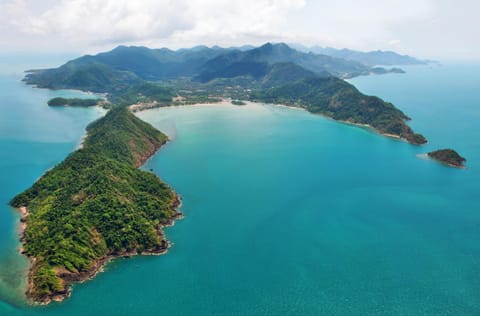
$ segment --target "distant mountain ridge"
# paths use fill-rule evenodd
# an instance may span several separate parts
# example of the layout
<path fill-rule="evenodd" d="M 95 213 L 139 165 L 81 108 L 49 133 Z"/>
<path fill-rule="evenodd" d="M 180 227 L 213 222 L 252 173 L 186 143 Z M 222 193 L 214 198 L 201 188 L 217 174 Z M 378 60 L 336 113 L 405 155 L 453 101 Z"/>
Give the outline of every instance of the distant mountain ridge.
<path fill-rule="evenodd" d="M 427 60 L 423 60 L 407 55 L 402 55 L 392 51 L 375 50 L 366 52 L 348 49 L 346 48 L 340 49 L 329 47 L 314 46 L 308 47 L 297 44 L 292 44 L 292 46 L 301 51 L 306 52 L 310 52 L 318 54 L 321 54 L 337 58 L 342 58 L 347 60 L 359 62 L 367 66 L 372 66 L 381 65 L 385 66 L 400 65 L 425 65 L 433 61 Z"/>

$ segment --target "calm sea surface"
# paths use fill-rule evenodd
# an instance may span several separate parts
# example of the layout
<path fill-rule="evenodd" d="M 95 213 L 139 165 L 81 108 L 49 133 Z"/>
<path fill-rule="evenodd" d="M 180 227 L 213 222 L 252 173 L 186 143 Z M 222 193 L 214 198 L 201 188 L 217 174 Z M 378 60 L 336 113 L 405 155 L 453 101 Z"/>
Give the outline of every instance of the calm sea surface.
<path fill-rule="evenodd" d="M 152 170 L 182 195 L 185 218 L 165 232 L 173 244 L 167 255 L 115 261 L 93 280 L 74 287 L 71 299 L 45 307 L 26 307 L 22 299 L 26 261 L 16 250 L 19 246 L 17 232 L 18 214 L 7 206 L 9 199 L 32 184 L 46 170 L 59 162 L 77 146 L 87 124 L 103 113 L 97 109 L 49 108 L 45 103 L 51 96 L 79 94 L 74 92 L 33 89 L 20 83 L 21 73 L 11 72 L 0 73 L 0 299 L 0 315 L 480 315 L 480 105 L 480 66 L 464 65 L 407 67 L 408 74 L 362 77 L 350 81 L 364 93 L 377 95 L 395 104 L 413 118 L 410 125 L 429 139 L 429 145 L 418 147 L 384 137 L 364 129 L 339 123 L 301 111 L 283 107 L 259 105 L 237 106 L 226 105 L 164 108 L 142 112 L 138 115 L 169 135 L 172 140 L 143 167 Z M 416 156 L 431 150 L 452 146 L 468 159 L 466 171 L 450 168 Z"/>

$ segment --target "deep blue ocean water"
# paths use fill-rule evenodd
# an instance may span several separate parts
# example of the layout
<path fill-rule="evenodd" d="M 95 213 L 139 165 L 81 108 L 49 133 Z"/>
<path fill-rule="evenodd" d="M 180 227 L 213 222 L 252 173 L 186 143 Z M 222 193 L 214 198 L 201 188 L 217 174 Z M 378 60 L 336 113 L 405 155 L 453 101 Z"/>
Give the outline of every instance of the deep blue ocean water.
<path fill-rule="evenodd" d="M 458 65 L 407 68 L 408 74 L 364 77 L 351 80 L 361 91 L 379 96 L 395 104 L 413 118 L 411 126 L 430 140 L 428 145 L 419 147 L 378 135 L 365 129 L 340 123 L 299 110 L 269 105 L 176 107 L 145 111 L 138 115 L 168 134 L 172 140 L 143 167 L 152 170 L 182 195 L 185 217 L 165 232 L 174 245 L 166 255 L 114 261 L 94 280 L 74 286 L 72 298 L 46 307 L 27 307 L 22 304 L 22 275 L 26 262 L 15 250 L 19 246 L 15 233 L 18 215 L 5 204 L 13 195 L 27 187 L 47 169 L 63 159 L 78 143 L 86 125 L 101 113 L 94 109 L 50 109 L 45 104 L 50 95 L 69 92 L 51 92 L 23 86 L 14 75 L 0 76 L 0 175 L 0 226 L 0 298 L 0 315 L 353 315 L 480 315 L 480 124 L 480 66 Z M 466 170 L 454 169 L 417 157 L 426 151 L 452 146 L 468 159 Z"/>

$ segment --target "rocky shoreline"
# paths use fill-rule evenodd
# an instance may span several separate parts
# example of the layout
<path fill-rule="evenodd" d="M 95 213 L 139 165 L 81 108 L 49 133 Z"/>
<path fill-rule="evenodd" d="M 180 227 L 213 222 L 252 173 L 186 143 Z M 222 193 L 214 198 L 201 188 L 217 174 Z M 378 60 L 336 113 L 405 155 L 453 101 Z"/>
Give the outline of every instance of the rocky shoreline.
<path fill-rule="evenodd" d="M 103 272 L 104 267 L 111 261 L 118 258 L 130 258 L 139 255 L 160 255 L 165 254 L 170 246 L 169 241 L 165 237 L 163 230 L 164 227 L 173 226 L 176 220 L 183 219 L 185 215 L 178 211 L 182 204 L 180 195 L 176 194 L 172 207 L 177 211 L 174 216 L 168 219 L 168 222 L 157 227 L 158 236 L 161 238 L 161 243 L 155 249 L 139 252 L 135 249 L 130 250 L 122 253 L 110 254 L 93 262 L 90 268 L 84 271 L 73 273 L 65 269 L 57 269 L 57 276 L 63 280 L 63 289 L 55 292 L 47 297 L 40 299 L 32 295 L 34 287 L 33 278 L 36 258 L 25 253 L 22 246 L 19 251 L 24 255 L 27 256 L 30 262 L 30 266 L 28 276 L 28 286 L 26 290 L 26 294 L 27 302 L 31 304 L 47 305 L 53 301 L 60 302 L 71 295 L 71 285 L 74 283 L 82 283 L 95 277 L 98 273 Z M 28 211 L 26 207 L 22 207 L 18 209 L 21 213 L 20 226 L 20 240 L 23 246 L 25 241 L 24 232 L 26 228 L 26 220 L 28 216 Z"/>

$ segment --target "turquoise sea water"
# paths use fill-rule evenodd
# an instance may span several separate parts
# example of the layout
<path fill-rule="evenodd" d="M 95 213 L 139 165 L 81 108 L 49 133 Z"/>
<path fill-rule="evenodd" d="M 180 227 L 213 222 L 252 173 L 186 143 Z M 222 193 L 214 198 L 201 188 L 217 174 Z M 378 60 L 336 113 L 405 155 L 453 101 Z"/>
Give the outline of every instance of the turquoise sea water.
<path fill-rule="evenodd" d="M 2 277 L 0 315 L 165 315 L 480 315 L 480 126 L 480 66 L 451 65 L 439 67 L 410 67 L 405 75 L 370 76 L 351 80 L 361 91 L 379 96 L 394 103 L 414 119 L 410 124 L 431 141 L 421 148 L 383 137 L 364 129 L 339 123 L 298 110 L 265 105 L 181 107 L 144 111 L 138 115 L 171 136 L 172 140 L 143 167 L 151 169 L 182 195 L 185 218 L 165 232 L 174 245 L 165 256 L 115 261 L 93 280 L 74 287 L 73 296 L 64 302 L 46 307 L 24 307 L 19 298 L 19 275 L 8 269 L 10 262 L 22 262 L 14 248 L 19 246 L 14 236 L 16 214 L 5 205 L 1 209 L 0 220 L 2 238 L 0 242 Z M 25 87 L 11 78 L 1 78 L 18 87 L 8 106 L 1 104 L 0 147 L 9 149 L 1 153 L 1 202 L 5 204 L 10 197 L 33 182 L 41 173 L 62 159 L 78 142 L 88 121 L 100 114 L 90 109 L 49 109 L 44 104 L 51 92 Z M 439 147 L 453 147 L 468 159 L 467 170 L 452 169 L 416 156 Z M 1 84 L 0 97 L 12 91 Z"/>

